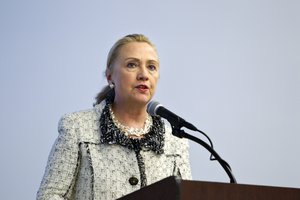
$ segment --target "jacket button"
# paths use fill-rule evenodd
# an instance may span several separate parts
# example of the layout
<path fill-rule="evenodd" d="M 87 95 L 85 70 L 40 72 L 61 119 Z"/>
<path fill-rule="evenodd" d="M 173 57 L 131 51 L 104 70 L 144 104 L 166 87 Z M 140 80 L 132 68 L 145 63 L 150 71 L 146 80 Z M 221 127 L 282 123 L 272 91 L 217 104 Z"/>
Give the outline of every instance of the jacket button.
<path fill-rule="evenodd" d="M 132 177 L 130 178 L 129 179 L 129 183 L 132 185 L 137 185 L 139 181 L 136 177 Z"/>

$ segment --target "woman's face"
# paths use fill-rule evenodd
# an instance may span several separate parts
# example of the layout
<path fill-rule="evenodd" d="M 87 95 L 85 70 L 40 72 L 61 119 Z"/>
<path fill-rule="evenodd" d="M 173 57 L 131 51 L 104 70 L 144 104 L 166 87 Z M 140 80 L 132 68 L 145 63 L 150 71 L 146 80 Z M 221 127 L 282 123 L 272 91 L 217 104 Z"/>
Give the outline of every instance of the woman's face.
<path fill-rule="evenodd" d="M 109 72 L 107 77 L 109 82 L 112 82 L 115 86 L 115 102 L 119 103 L 132 104 L 146 104 L 150 101 L 153 96 L 155 92 L 157 83 L 159 76 L 159 65 L 158 56 L 155 50 L 152 46 L 147 43 L 143 42 L 132 42 L 120 47 L 119 54 L 113 64 L 112 68 L 112 72 Z"/>

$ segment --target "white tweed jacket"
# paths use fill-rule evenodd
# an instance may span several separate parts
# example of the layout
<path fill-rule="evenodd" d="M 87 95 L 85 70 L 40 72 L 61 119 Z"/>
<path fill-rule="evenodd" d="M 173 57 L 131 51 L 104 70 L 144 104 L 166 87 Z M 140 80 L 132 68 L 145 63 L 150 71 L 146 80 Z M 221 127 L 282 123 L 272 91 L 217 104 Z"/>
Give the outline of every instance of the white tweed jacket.
<path fill-rule="evenodd" d="M 103 102 L 92 109 L 78 112 L 62 116 L 58 127 L 59 135 L 54 144 L 50 153 L 44 176 L 37 194 L 37 200 L 61 200 L 66 199 L 71 200 L 88 200 L 92 199 L 99 200 L 109 200 L 119 198 L 125 195 L 140 189 L 140 172 L 135 152 L 127 148 L 117 144 L 106 144 L 100 143 L 100 124 L 99 120 L 106 102 Z M 163 154 L 158 154 L 149 150 L 142 150 L 140 153 L 144 160 L 147 183 L 149 185 L 169 176 L 175 175 L 179 175 L 184 179 L 191 179 L 191 173 L 188 154 L 188 144 L 186 140 L 175 137 L 171 133 L 171 128 L 169 124 L 165 122 L 165 141 Z"/>

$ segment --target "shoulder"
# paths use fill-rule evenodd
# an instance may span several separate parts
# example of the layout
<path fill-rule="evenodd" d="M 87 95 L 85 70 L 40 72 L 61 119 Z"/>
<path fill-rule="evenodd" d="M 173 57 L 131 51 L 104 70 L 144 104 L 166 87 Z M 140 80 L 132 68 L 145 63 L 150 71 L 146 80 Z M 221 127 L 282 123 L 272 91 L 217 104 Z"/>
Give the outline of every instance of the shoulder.
<path fill-rule="evenodd" d="M 100 124 L 99 120 L 103 109 L 103 104 L 98 104 L 100 105 L 97 105 L 93 108 L 75 112 L 63 115 L 59 121 L 58 125 L 58 129 L 60 137 L 75 138 L 77 138 L 77 142 L 86 142 L 99 143 L 99 128 Z"/>
<path fill-rule="evenodd" d="M 60 118 L 58 125 L 59 129 L 62 128 L 77 128 L 83 125 L 83 124 L 87 124 L 87 125 L 92 122 L 95 121 L 99 120 L 100 116 L 101 116 L 102 110 L 104 106 L 101 104 L 99 104 L 94 107 L 90 109 L 83 110 L 65 114 Z"/>
<path fill-rule="evenodd" d="M 66 129 L 75 128 L 79 125 L 86 122 L 87 121 L 95 116 L 94 111 L 93 109 L 88 109 L 90 110 L 79 111 L 71 113 L 65 114 L 61 117 L 58 124 L 58 128 L 61 129 Z"/>

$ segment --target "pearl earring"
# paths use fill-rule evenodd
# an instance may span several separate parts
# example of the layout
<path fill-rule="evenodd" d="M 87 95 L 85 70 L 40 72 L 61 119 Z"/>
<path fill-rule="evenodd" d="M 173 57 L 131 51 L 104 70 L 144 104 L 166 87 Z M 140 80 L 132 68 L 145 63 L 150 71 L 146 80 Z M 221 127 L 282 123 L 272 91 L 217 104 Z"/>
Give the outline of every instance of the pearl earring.
<path fill-rule="evenodd" d="M 114 88 L 114 84 L 113 83 L 109 83 L 109 86 L 112 90 Z"/>

